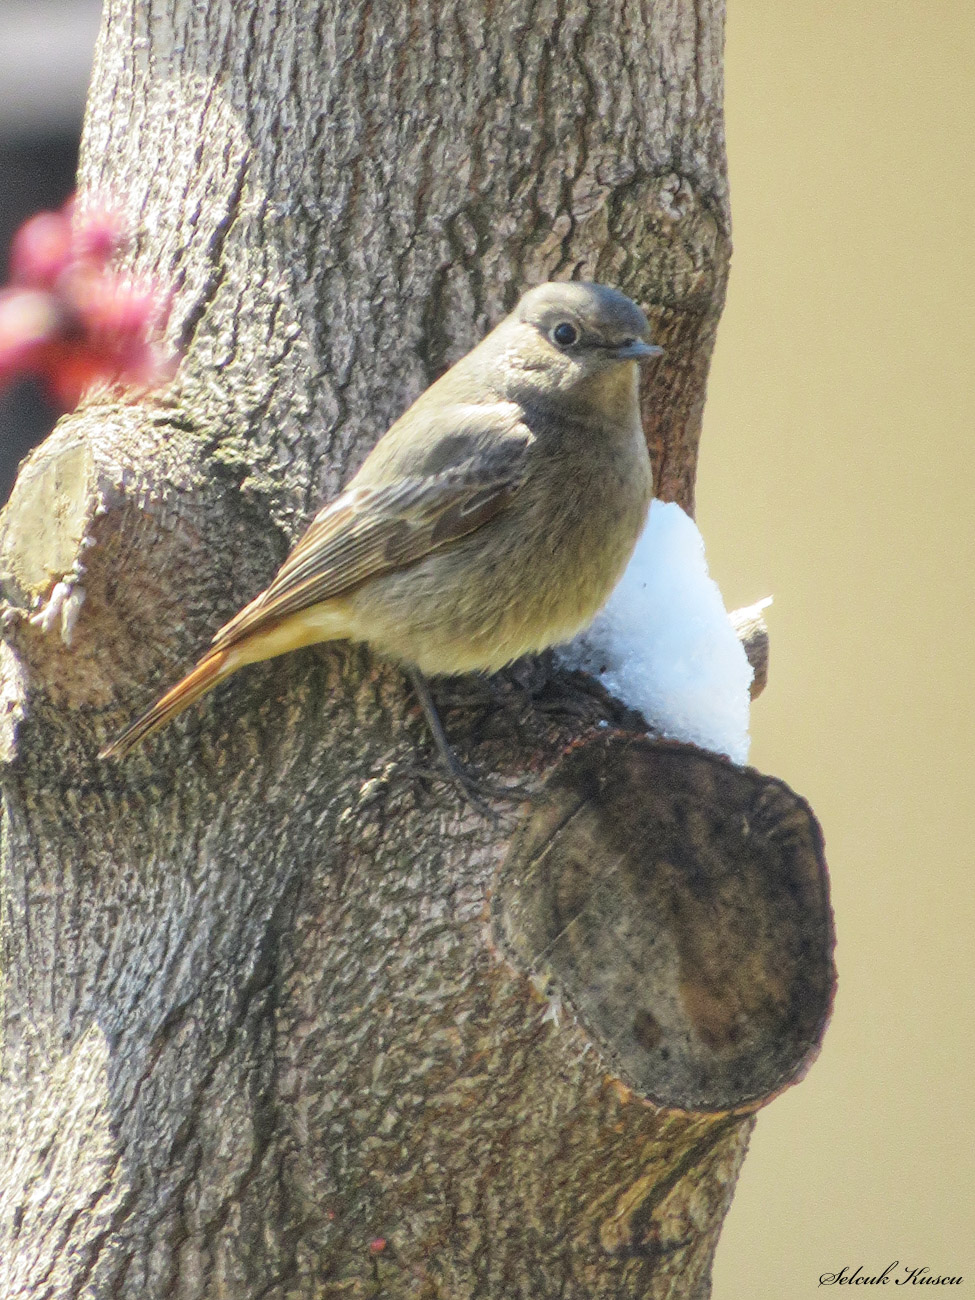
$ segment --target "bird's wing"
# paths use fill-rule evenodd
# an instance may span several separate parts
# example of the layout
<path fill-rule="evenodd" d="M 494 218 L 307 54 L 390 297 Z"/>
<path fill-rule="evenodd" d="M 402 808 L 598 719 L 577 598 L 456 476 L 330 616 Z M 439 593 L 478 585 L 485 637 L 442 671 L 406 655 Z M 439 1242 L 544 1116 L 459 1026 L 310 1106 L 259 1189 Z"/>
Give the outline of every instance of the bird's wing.
<path fill-rule="evenodd" d="M 428 477 L 406 478 L 393 483 L 352 486 L 320 511 L 265 591 L 220 630 L 212 640 L 215 650 L 236 643 L 257 628 L 337 595 L 343 594 L 386 572 L 406 566 L 476 530 L 504 509 L 523 481 L 532 434 L 523 426 L 497 439 L 495 447 L 480 446 L 465 460 Z"/>

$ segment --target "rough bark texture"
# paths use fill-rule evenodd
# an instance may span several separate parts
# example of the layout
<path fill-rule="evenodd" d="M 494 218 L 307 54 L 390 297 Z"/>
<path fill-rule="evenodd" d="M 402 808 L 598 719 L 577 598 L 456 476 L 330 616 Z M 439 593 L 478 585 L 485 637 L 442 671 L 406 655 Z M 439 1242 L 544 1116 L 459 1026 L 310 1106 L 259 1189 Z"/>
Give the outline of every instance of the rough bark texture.
<path fill-rule="evenodd" d="M 690 507 L 705 377 L 730 254 L 721 115 L 721 0 L 476 0 L 464 5 L 336 0 L 107 0 L 82 154 L 83 193 L 109 196 L 140 233 L 132 264 L 178 289 L 173 329 L 187 356 L 169 394 L 128 404 L 97 394 L 31 458 L 7 511 L 1 546 L 9 624 L 4 652 L 3 1029 L 0 1166 L 0 1292 L 3 1296 L 248 1297 L 701 1297 L 750 1127 L 748 1118 L 659 1110 L 622 1085 L 576 1021 L 560 1016 L 491 939 L 489 895 L 519 813 L 492 825 L 445 789 L 401 673 L 357 648 L 316 648 L 250 670 L 119 766 L 96 762 L 98 745 L 192 660 L 216 627 L 264 585 L 317 505 L 341 485 L 397 412 L 497 320 L 528 282 L 575 274 L 614 283 L 648 307 L 668 356 L 647 381 L 646 425 L 662 494 Z M 449 731 L 476 765 L 531 788 L 574 740 L 628 720 L 592 686 L 553 675 L 543 662 L 500 679 L 441 688 Z M 21 616 L 68 574 L 75 593 L 44 629 Z"/>

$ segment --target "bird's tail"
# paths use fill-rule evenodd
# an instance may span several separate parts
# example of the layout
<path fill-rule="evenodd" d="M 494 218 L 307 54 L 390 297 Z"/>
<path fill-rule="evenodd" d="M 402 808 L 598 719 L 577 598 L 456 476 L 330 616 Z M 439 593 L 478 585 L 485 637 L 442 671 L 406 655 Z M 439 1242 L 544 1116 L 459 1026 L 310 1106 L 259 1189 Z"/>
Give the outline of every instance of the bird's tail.
<path fill-rule="evenodd" d="M 234 647 L 208 653 L 192 671 L 166 693 L 143 715 L 129 726 L 98 754 L 100 759 L 122 757 L 144 738 L 164 725 L 191 705 L 242 665 Z"/>

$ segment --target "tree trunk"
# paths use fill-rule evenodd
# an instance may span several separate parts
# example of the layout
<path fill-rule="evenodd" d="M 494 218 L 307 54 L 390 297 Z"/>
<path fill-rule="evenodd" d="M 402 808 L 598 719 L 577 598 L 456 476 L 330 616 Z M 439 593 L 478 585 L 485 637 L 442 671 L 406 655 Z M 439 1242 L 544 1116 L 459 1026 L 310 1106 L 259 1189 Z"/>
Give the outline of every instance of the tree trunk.
<path fill-rule="evenodd" d="M 177 290 L 171 332 L 186 355 L 170 391 L 133 400 L 96 392 L 26 463 L 2 523 L 5 591 L 3 877 L 4 1060 L 0 1109 L 0 1292 L 3 1296 L 248 1297 L 704 1297 L 714 1248 L 757 1105 L 809 1057 L 823 1019 L 805 1027 L 802 1049 L 758 1080 L 713 1088 L 706 1069 L 661 1089 L 567 985 L 525 956 L 513 830 L 544 814 L 504 810 L 499 824 L 464 806 L 444 783 L 402 672 L 358 647 L 318 647 L 252 668 L 119 765 L 98 763 L 97 748 L 194 660 L 216 628 L 264 586 L 319 503 L 336 492 L 395 416 L 539 279 L 576 276 L 613 283 L 647 307 L 667 357 L 646 381 L 645 416 L 659 493 L 691 508 L 700 408 L 730 252 L 721 103 L 722 0 L 489 0 L 456 6 L 359 0 L 107 1 L 82 148 L 81 194 L 108 198 L 138 233 L 131 266 Z M 634 722 L 593 686 L 540 664 L 438 689 L 450 734 L 477 768 L 536 790 L 570 745 Z M 75 624 L 23 618 L 68 574 Z"/>

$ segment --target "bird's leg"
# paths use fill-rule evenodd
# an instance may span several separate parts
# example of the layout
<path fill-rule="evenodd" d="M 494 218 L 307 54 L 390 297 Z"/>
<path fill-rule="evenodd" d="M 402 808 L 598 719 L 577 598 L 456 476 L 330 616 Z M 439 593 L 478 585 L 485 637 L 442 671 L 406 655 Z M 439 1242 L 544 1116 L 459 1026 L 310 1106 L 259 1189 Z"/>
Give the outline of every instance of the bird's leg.
<path fill-rule="evenodd" d="M 426 719 L 435 744 L 451 781 L 464 797 L 482 812 L 490 816 L 496 815 L 484 802 L 483 794 L 522 801 L 527 797 L 525 792 L 489 786 L 481 782 L 465 769 L 457 757 L 448 740 L 425 677 L 419 669 L 411 665 L 406 669 Z"/>

